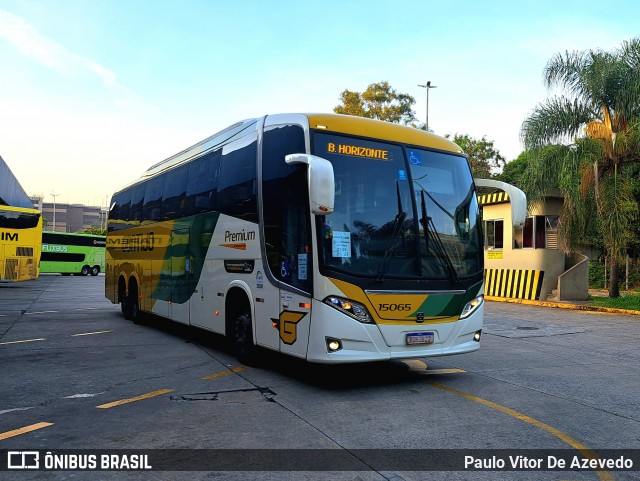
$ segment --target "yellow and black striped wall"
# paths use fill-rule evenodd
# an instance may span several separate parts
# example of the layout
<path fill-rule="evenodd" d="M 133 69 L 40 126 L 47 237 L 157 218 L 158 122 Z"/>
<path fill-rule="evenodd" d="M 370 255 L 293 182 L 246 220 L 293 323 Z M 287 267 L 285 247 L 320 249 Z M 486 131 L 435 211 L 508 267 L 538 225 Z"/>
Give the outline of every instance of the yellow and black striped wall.
<path fill-rule="evenodd" d="M 478 197 L 478 202 L 480 206 L 502 203 L 509 202 L 509 197 L 506 192 L 500 191 L 501 192 L 496 192 L 488 194 L 480 195 Z"/>
<path fill-rule="evenodd" d="M 485 295 L 489 296 L 513 298 L 531 300 L 539 300 L 544 276 L 544 271 L 540 270 L 497 269 L 485 269 Z"/>

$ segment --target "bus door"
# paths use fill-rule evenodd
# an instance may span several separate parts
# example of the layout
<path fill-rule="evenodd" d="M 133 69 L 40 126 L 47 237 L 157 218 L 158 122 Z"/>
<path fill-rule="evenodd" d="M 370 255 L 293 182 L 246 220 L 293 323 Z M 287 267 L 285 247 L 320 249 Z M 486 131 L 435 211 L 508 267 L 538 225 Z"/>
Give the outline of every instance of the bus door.
<path fill-rule="evenodd" d="M 178 322 L 188 324 L 190 315 L 189 300 L 193 291 L 192 286 L 190 242 L 190 230 L 186 228 L 173 229 L 171 233 L 170 258 L 170 284 L 169 317 Z"/>
<path fill-rule="evenodd" d="M 299 357 L 306 357 L 310 327 L 311 297 L 303 292 L 311 292 L 312 272 L 310 245 L 308 230 L 308 209 L 305 203 L 292 203 L 286 207 L 283 217 L 280 248 L 279 277 L 281 281 L 279 296 L 280 305 L 279 322 L 280 352 L 289 354 Z"/>

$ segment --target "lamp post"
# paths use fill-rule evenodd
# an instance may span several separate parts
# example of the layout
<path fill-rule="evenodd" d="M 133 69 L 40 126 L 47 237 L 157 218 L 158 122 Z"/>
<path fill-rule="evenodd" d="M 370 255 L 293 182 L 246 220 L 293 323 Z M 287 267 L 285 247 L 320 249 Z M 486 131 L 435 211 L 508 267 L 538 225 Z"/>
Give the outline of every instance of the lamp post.
<path fill-rule="evenodd" d="M 52 193 L 50 194 L 53 198 L 53 219 L 52 223 L 53 227 L 52 229 L 55 233 L 56 229 L 56 197 L 60 194 L 54 194 Z"/>
<path fill-rule="evenodd" d="M 431 81 L 427 81 L 427 83 L 423 85 L 418 84 L 418 86 L 426 89 L 426 131 L 429 132 L 429 90 L 433 88 L 437 88 L 437 86 L 433 85 L 431 85 Z"/>

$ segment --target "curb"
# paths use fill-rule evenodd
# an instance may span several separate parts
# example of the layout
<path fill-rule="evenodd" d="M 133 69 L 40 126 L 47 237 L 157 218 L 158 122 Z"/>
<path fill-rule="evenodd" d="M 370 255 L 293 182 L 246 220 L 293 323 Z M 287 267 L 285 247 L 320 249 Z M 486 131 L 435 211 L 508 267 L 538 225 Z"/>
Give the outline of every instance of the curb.
<path fill-rule="evenodd" d="M 538 301 L 521 299 L 490 296 L 485 295 L 484 300 L 496 302 L 503 302 L 537 306 L 586 311 L 623 314 L 640 316 L 640 311 L 602 307 L 600 306 L 580 305 L 567 303 L 544 301 Z"/>

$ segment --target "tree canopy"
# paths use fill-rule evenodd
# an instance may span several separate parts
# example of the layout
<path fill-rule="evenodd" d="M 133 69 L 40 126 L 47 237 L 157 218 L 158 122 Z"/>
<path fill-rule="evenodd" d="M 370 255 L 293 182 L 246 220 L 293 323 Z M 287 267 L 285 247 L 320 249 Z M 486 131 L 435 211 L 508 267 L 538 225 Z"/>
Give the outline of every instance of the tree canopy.
<path fill-rule="evenodd" d="M 634 195 L 634 175 L 640 162 L 640 37 L 623 43 L 621 47 L 611 52 L 589 50 L 559 53 L 550 60 L 544 70 L 544 77 L 547 88 L 559 87 L 565 94 L 542 101 L 523 122 L 521 136 L 525 146 L 528 164 L 525 174 L 525 188 L 533 200 L 539 199 L 556 184 L 564 194 L 564 205 L 560 221 L 560 234 L 565 250 L 572 250 L 584 240 L 588 224 L 594 223 L 611 260 L 610 298 L 619 296 L 617 263 L 632 237 L 632 226 L 637 218 L 638 204 Z"/>
<path fill-rule="evenodd" d="M 450 140 L 459 145 L 468 156 L 473 176 L 477 178 L 491 178 L 494 170 L 499 170 L 503 168 L 506 163 L 505 159 L 494 146 L 493 140 L 487 140 L 485 136 L 480 139 L 473 138 L 467 134 L 455 134 Z M 450 138 L 449 133 L 444 137 Z"/>
<path fill-rule="evenodd" d="M 412 107 L 415 103 L 415 99 L 410 95 L 398 92 L 390 86 L 389 81 L 383 81 L 370 84 L 364 92 L 362 93 L 345 89 L 340 95 L 340 104 L 333 109 L 335 113 L 357 116 L 381 120 L 394 123 L 411 124 L 417 120 Z"/>
<path fill-rule="evenodd" d="M 527 166 L 526 152 L 522 152 L 517 158 L 505 164 L 501 172 L 494 176 L 495 179 L 501 181 L 511 184 L 523 190 L 524 181 L 524 177 Z"/>

